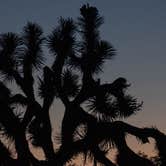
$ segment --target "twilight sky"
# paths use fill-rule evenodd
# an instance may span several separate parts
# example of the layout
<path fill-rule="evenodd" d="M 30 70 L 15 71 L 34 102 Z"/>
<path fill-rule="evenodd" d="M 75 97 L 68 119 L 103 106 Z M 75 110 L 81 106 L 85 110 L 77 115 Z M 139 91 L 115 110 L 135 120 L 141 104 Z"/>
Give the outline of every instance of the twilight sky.
<path fill-rule="evenodd" d="M 24 26 L 27 21 L 34 21 L 40 24 L 46 33 L 48 33 L 56 26 L 57 20 L 60 16 L 77 18 L 79 14 L 79 9 L 81 5 L 87 2 L 97 7 L 105 19 L 105 23 L 101 28 L 101 36 L 102 38 L 111 42 L 117 50 L 117 55 L 113 61 L 109 62 L 105 65 L 105 71 L 102 77 L 104 81 L 112 81 L 118 77 L 126 77 L 128 81 L 133 85 L 130 88 L 130 93 L 137 97 L 140 101 L 144 101 L 143 110 L 141 112 L 129 119 L 127 121 L 139 126 L 155 126 L 166 133 L 166 87 L 165 89 L 166 81 L 166 5 L 166 0 L 95 0 L 28 0 L 1 0 L 0 5 L 0 33 L 9 31 L 20 32 L 22 27 Z M 52 119 L 58 126 L 62 116 L 63 110 L 62 106 L 57 102 L 52 109 Z"/>

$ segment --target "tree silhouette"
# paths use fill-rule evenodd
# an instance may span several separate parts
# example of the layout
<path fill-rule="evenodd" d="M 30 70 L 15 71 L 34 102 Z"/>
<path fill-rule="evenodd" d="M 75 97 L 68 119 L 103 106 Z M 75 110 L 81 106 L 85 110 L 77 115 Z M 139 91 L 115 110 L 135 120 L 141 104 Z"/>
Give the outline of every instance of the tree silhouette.
<path fill-rule="evenodd" d="M 21 34 L 9 33 L 2 34 L 0 37 L 0 69 L 3 80 L 0 84 L 0 118 L 1 130 L 15 145 L 17 155 L 17 159 L 12 158 L 9 151 L 4 144 L 0 142 L 0 164 L 6 166 L 10 165 L 39 166 L 39 165 L 48 166 L 56 165 L 60 166 L 64 165 L 79 154 L 83 154 L 85 164 L 88 157 L 93 161 L 94 166 L 100 163 L 106 166 L 115 166 L 134 165 L 153 166 L 155 163 L 133 152 L 128 146 L 126 142 L 126 135 L 129 134 L 136 136 L 142 143 L 147 143 L 150 136 L 155 139 L 161 165 L 162 166 L 166 165 L 166 136 L 155 128 L 137 128 L 119 120 L 130 116 L 140 111 L 142 104 L 136 101 L 138 100 L 127 93 L 127 88 L 130 86 L 125 78 L 120 77 L 111 83 L 102 83 L 100 79 L 99 75 L 103 70 L 103 65 L 106 60 L 111 59 L 117 54 L 114 47 L 108 42 L 101 39 L 99 31 L 99 27 L 103 23 L 103 19 L 99 14 L 97 8 L 87 5 L 82 6 L 80 10 L 80 16 L 76 23 L 70 18 L 66 19 L 62 18 L 59 19 L 58 25 L 48 37 L 44 37 L 41 27 L 35 23 L 27 23 Z M 50 121 L 49 110 L 55 98 L 60 99 L 65 107 L 64 118 L 63 116 L 60 140 L 61 144 L 59 148 L 55 152 L 52 139 L 52 125 Z M 46 160 L 40 161 L 32 154 L 28 145 L 30 143 L 36 147 L 41 147 L 44 152 Z M 54 61 L 51 67 L 45 65 L 45 60 L 48 56 L 42 48 L 45 43 L 54 59 Z M 15 94 L 5 85 L 5 81 L 14 81 L 21 91 Z M 118 152 L 116 159 L 117 163 L 115 164 L 106 156 L 111 148 L 117 148 Z M 20 116 L 16 115 L 14 111 L 15 107 L 25 107 L 25 113 Z M 38 86 L 35 85 L 35 71 L 40 71 L 43 75 L 38 78 Z M 42 103 L 38 101 L 38 97 L 42 98 Z"/>

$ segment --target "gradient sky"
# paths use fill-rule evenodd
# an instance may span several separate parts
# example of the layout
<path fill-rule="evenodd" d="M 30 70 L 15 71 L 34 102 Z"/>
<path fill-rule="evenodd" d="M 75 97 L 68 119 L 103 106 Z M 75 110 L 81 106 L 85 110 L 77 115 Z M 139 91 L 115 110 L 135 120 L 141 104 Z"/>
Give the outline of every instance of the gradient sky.
<path fill-rule="evenodd" d="M 102 77 L 104 81 L 112 81 L 118 77 L 126 77 L 127 79 L 132 85 L 130 89 L 130 93 L 137 97 L 139 100 L 144 102 L 143 111 L 128 119 L 127 121 L 140 127 L 143 126 L 155 126 L 166 133 L 166 87 L 165 89 L 166 81 L 166 13 L 166 0 L 91 0 L 87 1 L 75 0 L 15 0 L 1 0 L 0 5 L 0 33 L 9 31 L 20 32 L 22 27 L 24 26 L 27 21 L 34 21 L 40 24 L 43 28 L 46 34 L 50 32 L 57 24 L 57 20 L 60 16 L 77 18 L 80 6 L 85 3 L 89 3 L 96 6 L 105 19 L 105 23 L 101 28 L 101 34 L 102 38 L 111 42 L 117 50 L 117 55 L 113 61 L 109 62 L 105 65 L 105 71 Z M 62 119 L 63 109 L 59 103 L 55 103 L 52 109 L 52 121 L 56 122 L 55 126 L 60 125 L 61 117 Z"/>

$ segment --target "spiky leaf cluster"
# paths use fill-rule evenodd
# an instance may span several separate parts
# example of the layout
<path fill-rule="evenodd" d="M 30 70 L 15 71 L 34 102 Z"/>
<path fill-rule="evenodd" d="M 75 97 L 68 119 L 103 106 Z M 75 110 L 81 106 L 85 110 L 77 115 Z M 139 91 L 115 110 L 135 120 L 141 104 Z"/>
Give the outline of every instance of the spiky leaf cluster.
<path fill-rule="evenodd" d="M 59 26 L 49 35 L 47 40 L 48 42 L 48 46 L 50 50 L 56 57 L 57 61 L 59 61 L 59 59 L 64 59 L 68 57 L 66 56 L 72 56 L 73 52 L 74 54 L 73 50 L 75 42 L 75 35 L 74 37 L 75 30 L 76 28 L 74 23 L 72 19 L 66 19 L 60 18 L 59 22 Z"/>
<path fill-rule="evenodd" d="M 92 74 L 95 73 L 99 73 L 97 72 L 102 71 L 102 66 L 105 60 L 111 58 L 115 55 L 115 51 L 113 47 L 108 42 L 101 40 L 100 41 L 99 34 L 99 29 L 98 29 L 103 22 L 103 18 L 99 15 L 98 10 L 94 7 L 90 7 L 89 5 L 85 5 L 80 9 L 81 13 L 81 16 L 78 23 L 79 27 L 79 31 L 81 34 L 83 39 L 80 43 L 80 50 L 79 48 L 80 53 L 79 56 L 75 56 L 71 57 L 71 61 L 70 64 L 75 67 L 79 68 L 82 72 L 88 72 Z"/>
<path fill-rule="evenodd" d="M 0 36 L 0 70 L 3 75 L 8 79 L 12 79 L 13 77 L 13 73 L 17 70 L 18 66 L 18 55 L 20 55 L 22 51 L 22 40 L 17 34 L 13 33 L 5 33 Z"/>
<path fill-rule="evenodd" d="M 64 92 L 66 96 L 71 97 L 77 96 L 76 95 L 79 91 L 79 87 L 78 83 L 79 79 L 78 75 L 77 75 L 70 70 L 68 69 L 64 71 L 62 75 L 62 86 L 63 92 Z"/>
<path fill-rule="evenodd" d="M 120 118 L 124 118 L 128 117 L 134 113 L 139 112 L 142 106 L 142 103 L 138 103 L 136 99 L 128 95 L 127 95 L 120 99 L 113 97 L 115 96 L 109 96 L 111 95 L 107 94 L 103 96 L 96 96 L 90 99 L 87 106 L 90 112 L 91 112 L 100 119 L 105 120 L 114 120 Z"/>
<path fill-rule="evenodd" d="M 23 55 L 21 58 L 23 62 L 24 68 L 29 68 L 33 67 L 37 69 L 40 69 L 44 61 L 44 57 L 42 55 L 42 45 L 44 40 L 43 33 L 42 29 L 41 28 L 38 24 L 29 22 L 24 28 L 23 30 L 23 34 L 22 34 L 25 47 L 24 57 Z"/>
<path fill-rule="evenodd" d="M 95 115 L 100 119 L 105 120 L 114 120 L 118 118 L 124 118 L 128 117 L 133 114 L 141 110 L 142 104 L 137 102 L 137 99 L 127 94 L 126 95 L 126 90 L 129 86 L 127 83 L 126 79 L 122 78 L 118 78 L 111 84 L 105 84 L 105 87 L 100 91 L 96 92 L 96 95 L 93 97 L 89 99 L 87 106 L 90 112 L 91 112 Z"/>

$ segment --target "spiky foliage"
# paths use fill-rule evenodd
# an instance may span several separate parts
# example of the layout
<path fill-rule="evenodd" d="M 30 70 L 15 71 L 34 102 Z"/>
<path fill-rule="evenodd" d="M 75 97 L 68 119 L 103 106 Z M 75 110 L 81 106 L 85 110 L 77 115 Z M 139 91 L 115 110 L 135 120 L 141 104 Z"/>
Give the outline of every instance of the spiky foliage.
<path fill-rule="evenodd" d="M 52 71 L 47 67 L 44 70 L 44 79 L 39 78 L 39 96 L 43 98 L 51 96 L 54 96 L 58 97 L 58 93 L 56 85 L 56 81 L 54 77 L 54 72 Z M 62 74 L 61 78 L 62 82 L 62 89 L 66 96 L 70 97 L 74 97 L 79 91 L 79 85 L 78 83 L 79 79 L 78 75 L 77 75 L 70 70 L 66 68 Z"/>
<path fill-rule="evenodd" d="M 115 51 L 113 47 L 107 42 L 99 39 L 99 31 L 98 29 L 103 22 L 103 18 L 99 15 L 98 10 L 94 7 L 90 7 L 89 5 L 85 5 L 80 9 L 81 13 L 81 17 L 79 19 L 79 24 L 78 22 L 79 27 L 79 31 L 82 35 L 83 40 L 80 44 L 80 55 L 78 56 L 72 56 L 71 59 L 70 63 L 72 66 L 80 68 L 82 72 L 86 72 L 95 73 L 102 71 L 102 66 L 106 59 L 110 59 L 111 58 L 115 55 Z"/>
<path fill-rule="evenodd" d="M 118 114 L 116 100 L 112 97 L 108 95 L 110 94 L 104 94 L 106 95 L 101 94 L 89 99 L 88 104 L 87 106 L 90 112 L 92 112 L 92 114 L 101 120 L 112 120 L 118 117 Z"/>
<path fill-rule="evenodd" d="M 94 53 L 93 62 L 89 62 L 91 63 L 91 65 L 95 64 L 93 65 L 95 66 L 91 66 L 93 72 L 98 73 L 96 72 L 102 71 L 103 65 L 104 62 L 109 59 L 113 59 L 112 58 L 115 54 L 115 50 L 112 45 L 111 45 L 106 41 L 101 40 L 101 41 L 98 42 L 94 51 Z"/>
<path fill-rule="evenodd" d="M 38 24 L 34 23 L 28 22 L 26 26 L 24 27 L 23 32 L 23 42 L 24 40 L 25 49 L 24 56 L 22 58 L 22 63 L 24 67 L 24 70 L 28 69 L 33 67 L 37 69 L 40 69 L 42 64 L 43 64 L 44 60 L 44 58 L 42 54 L 42 45 L 44 40 L 43 33 L 42 29 L 41 28 Z"/>
<path fill-rule="evenodd" d="M 113 83 L 109 85 L 105 84 L 103 89 L 97 91 L 95 96 L 94 96 L 88 100 L 87 107 L 91 113 L 97 117 L 101 120 L 115 120 L 120 118 L 124 118 L 128 117 L 133 114 L 141 110 L 142 104 L 137 102 L 137 99 L 127 94 L 126 95 L 126 90 L 128 87 L 127 81 L 123 78 L 118 78 L 118 79 L 113 82 Z M 109 87 L 111 88 L 106 88 Z"/>
<path fill-rule="evenodd" d="M 68 69 L 64 71 L 62 75 L 62 88 L 66 96 L 71 97 L 73 97 L 77 95 L 79 91 L 79 87 L 78 83 L 79 79 L 78 74 L 77 76 L 74 72 L 73 74 L 72 71 Z"/>
<path fill-rule="evenodd" d="M 21 39 L 17 34 L 13 33 L 5 33 L 0 36 L 0 70 L 3 75 L 8 79 L 13 79 L 13 74 L 16 70 L 17 72 L 18 64 L 18 55 L 20 55 L 22 50 L 22 45 L 23 43 Z"/>
<path fill-rule="evenodd" d="M 79 17 L 79 21 L 78 23 L 80 27 L 80 31 L 82 34 L 83 38 L 85 41 L 85 43 L 84 44 L 88 45 L 88 47 L 91 48 L 93 47 L 91 46 L 95 46 L 96 42 L 98 41 L 99 33 L 98 29 L 103 22 L 103 18 L 100 16 L 96 7 L 89 6 L 89 4 L 85 5 L 83 5 L 80 10 L 81 17 Z M 93 41 L 94 42 L 90 44 L 91 41 Z M 89 44 L 91 45 L 89 46 L 88 43 Z M 86 43 L 87 41 L 87 44 Z"/>
<path fill-rule="evenodd" d="M 74 53 L 75 38 L 74 36 L 75 30 L 76 28 L 72 19 L 66 19 L 60 18 L 59 21 L 59 25 L 48 37 L 48 46 L 51 52 L 55 55 L 56 55 L 56 59 L 53 66 L 53 69 L 56 73 L 56 69 L 58 65 L 63 65 L 60 63 L 64 63 L 64 61 L 68 56 L 72 56 Z"/>
<path fill-rule="evenodd" d="M 96 73 L 96 74 L 102 71 L 103 65 L 106 60 L 111 59 L 115 56 L 115 50 L 112 45 L 111 45 L 107 42 L 102 40 L 97 42 L 95 48 L 93 50 L 92 55 L 85 56 L 87 55 L 84 54 L 89 54 L 89 52 L 81 54 L 83 55 L 81 56 L 72 56 L 69 62 L 69 66 L 70 65 L 75 68 L 77 68 L 83 72 L 84 70 L 88 71 L 92 73 Z M 80 49 L 83 51 L 85 51 L 85 48 Z"/>
<path fill-rule="evenodd" d="M 122 118 L 122 117 L 124 118 L 128 117 L 141 110 L 142 106 L 142 103 L 138 103 L 136 98 L 131 97 L 133 96 L 127 95 L 122 98 L 118 99 L 117 100 L 117 108 L 119 111 L 119 117 Z"/>

